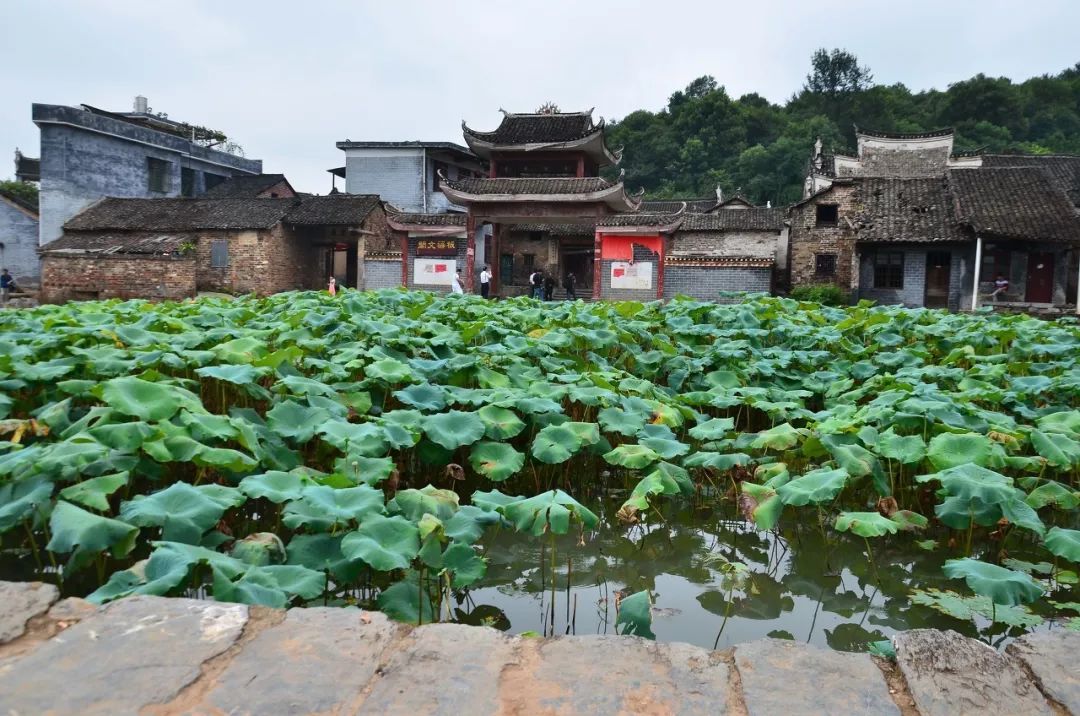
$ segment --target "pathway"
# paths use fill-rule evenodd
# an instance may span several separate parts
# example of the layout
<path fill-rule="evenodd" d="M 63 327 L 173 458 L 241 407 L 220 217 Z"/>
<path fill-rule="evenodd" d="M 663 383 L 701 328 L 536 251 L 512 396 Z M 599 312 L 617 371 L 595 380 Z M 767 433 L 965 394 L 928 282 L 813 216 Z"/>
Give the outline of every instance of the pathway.
<path fill-rule="evenodd" d="M 469 714 L 761 714 L 791 716 L 799 714 L 1080 714 L 1080 634 L 1061 631 L 1022 638 L 1002 653 L 954 633 L 918 629 L 896 637 L 897 663 L 839 652 L 768 638 L 716 653 L 688 645 L 609 636 L 543 639 L 509 636 L 489 628 L 442 624 L 412 628 L 391 622 L 379 613 L 331 608 L 279 610 L 194 600 L 141 597 L 125 599 L 99 609 L 77 598 L 60 601 L 51 585 L 0 583 L 0 714 L 20 716 L 47 714 L 231 714 Z"/>

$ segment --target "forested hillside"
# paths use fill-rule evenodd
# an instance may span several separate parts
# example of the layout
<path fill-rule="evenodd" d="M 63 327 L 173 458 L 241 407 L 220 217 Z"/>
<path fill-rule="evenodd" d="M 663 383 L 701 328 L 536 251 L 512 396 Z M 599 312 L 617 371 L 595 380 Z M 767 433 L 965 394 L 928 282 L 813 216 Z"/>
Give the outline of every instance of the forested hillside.
<path fill-rule="evenodd" d="M 818 50 L 812 57 L 811 70 L 802 89 L 783 105 L 773 104 L 755 93 L 733 99 L 711 75 L 699 78 L 670 96 L 667 106 L 659 111 L 638 110 L 609 125 L 609 142 L 613 147 L 625 146 L 624 160 L 628 189 L 646 188 L 651 196 L 711 196 L 718 184 L 728 192 L 740 189 L 757 202 L 789 203 L 800 198 L 802 177 L 815 137 L 821 136 L 827 150 L 855 153 L 854 125 L 881 131 L 916 132 L 948 126 L 956 128 L 956 149 L 1000 152 L 1080 154 L 1080 63 L 1053 76 L 1046 75 L 1015 83 L 1008 79 L 979 75 L 950 85 L 947 90 L 912 91 L 902 84 L 875 85 L 870 70 L 859 65 L 856 57 L 842 50 Z"/>

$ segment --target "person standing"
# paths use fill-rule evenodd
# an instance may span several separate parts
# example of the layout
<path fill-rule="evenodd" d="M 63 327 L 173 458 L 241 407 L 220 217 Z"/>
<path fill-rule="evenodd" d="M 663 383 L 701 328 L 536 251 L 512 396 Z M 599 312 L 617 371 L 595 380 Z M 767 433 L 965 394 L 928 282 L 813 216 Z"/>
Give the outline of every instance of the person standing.
<path fill-rule="evenodd" d="M 543 284 L 543 295 L 545 301 L 551 301 L 553 298 L 556 281 L 552 275 L 550 274 L 545 276 Z"/>
<path fill-rule="evenodd" d="M 451 288 L 453 293 L 458 294 L 464 294 L 462 283 L 461 274 L 461 270 L 457 269 L 455 274 L 453 275 Z"/>
<path fill-rule="evenodd" d="M 538 300 L 542 299 L 542 288 L 543 276 L 541 271 L 538 270 L 533 272 L 530 277 L 530 281 L 532 290 L 532 297 Z"/>
<path fill-rule="evenodd" d="M 330 296 L 336 296 L 337 290 L 336 284 L 336 280 L 334 276 L 329 276 L 328 291 Z"/>
<path fill-rule="evenodd" d="M 576 276 L 572 273 L 567 273 L 564 279 L 564 287 L 566 291 L 567 300 L 576 300 Z"/>
<path fill-rule="evenodd" d="M 10 297 L 10 293 L 14 290 L 15 286 L 13 277 L 9 273 L 8 269 L 4 268 L 0 273 L 0 300 L 7 302 Z"/>
<path fill-rule="evenodd" d="M 490 291 L 491 273 L 488 265 L 485 264 L 480 274 L 480 286 L 482 299 L 489 299 Z"/>

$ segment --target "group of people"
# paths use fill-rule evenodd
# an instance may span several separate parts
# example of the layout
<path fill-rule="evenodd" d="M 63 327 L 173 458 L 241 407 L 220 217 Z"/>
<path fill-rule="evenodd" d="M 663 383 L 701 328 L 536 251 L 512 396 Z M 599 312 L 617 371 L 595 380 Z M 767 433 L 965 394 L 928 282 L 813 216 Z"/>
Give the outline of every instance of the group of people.
<path fill-rule="evenodd" d="M 529 277 L 532 297 L 539 300 L 549 301 L 553 299 L 557 280 L 550 274 L 546 274 L 540 270 L 536 270 Z M 562 284 L 568 300 L 576 300 L 576 276 L 572 273 L 567 273 Z"/>

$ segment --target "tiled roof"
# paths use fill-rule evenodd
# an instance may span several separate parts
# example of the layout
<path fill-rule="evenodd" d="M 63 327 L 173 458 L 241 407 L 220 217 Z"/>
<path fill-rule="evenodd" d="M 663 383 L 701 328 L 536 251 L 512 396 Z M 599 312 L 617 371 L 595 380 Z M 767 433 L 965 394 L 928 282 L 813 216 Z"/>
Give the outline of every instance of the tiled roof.
<path fill-rule="evenodd" d="M 857 204 L 861 207 L 856 217 L 859 241 L 882 242 L 926 242 L 963 241 L 969 238 L 955 222 L 952 197 L 945 178 L 863 178 L 855 180 Z"/>
<path fill-rule="evenodd" d="M 531 233 L 535 232 L 546 233 L 559 236 L 591 236 L 595 234 L 595 224 L 549 223 L 522 223 L 508 225 L 508 230 L 512 232 L 522 232 Z"/>
<path fill-rule="evenodd" d="M 0 195 L 23 209 L 36 215 L 39 213 L 39 210 L 37 202 L 31 202 L 12 192 L 0 188 Z"/>
<path fill-rule="evenodd" d="M 579 140 L 602 129 L 602 124 L 593 124 L 591 112 L 539 114 L 519 114 L 505 113 L 500 125 L 492 132 L 480 132 L 463 125 L 464 133 L 482 141 L 494 144 L 509 145 L 568 142 Z"/>
<path fill-rule="evenodd" d="M 106 198 L 88 208 L 65 223 L 65 229 L 77 231 L 107 231 L 111 230 L 130 231 L 185 231 L 203 229 L 245 229 L 268 228 L 281 221 L 298 200 L 294 199 L 188 199 L 174 198 L 150 199 Z"/>
<path fill-rule="evenodd" d="M 116 254 L 128 256 L 157 257 L 168 255 L 178 255 L 180 246 L 192 238 L 185 234 L 169 234 L 138 232 L 96 233 L 69 232 L 41 248 L 42 253 L 69 253 L 73 254 L 88 253 L 97 255 L 104 254 Z"/>
<path fill-rule="evenodd" d="M 404 224 L 431 226 L 467 226 L 467 215 L 459 212 L 433 213 L 406 213 L 396 212 L 391 209 L 388 213 L 388 217 L 399 223 Z"/>
<path fill-rule="evenodd" d="M 782 208 L 755 208 L 721 210 L 707 214 L 687 214 L 678 230 L 682 231 L 782 231 L 786 212 Z"/>
<path fill-rule="evenodd" d="M 996 237 L 1049 241 L 1066 241 L 1080 243 L 1080 216 L 1067 196 L 1042 168 L 1028 167 L 1004 168 L 985 167 L 976 169 L 958 169 L 950 172 L 951 186 L 956 199 L 957 219 L 979 234 Z"/>
<path fill-rule="evenodd" d="M 572 178 L 558 177 L 556 178 L 473 178 L 457 180 L 443 180 L 443 184 L 451 188 L 464 193 L 481 195 L 486 194 L 586 194 L 610 189 L 615 185 L 602 178 L 596 177 Z"/>
<path fill-rule="evenodd" d="M 203 197 L 207 198 L 255 198 L 261 193 L 282 182 L 288 182 L 283 174 L 262 174 L 251 176 L 238 176 L 232 177 L 210 189 Z"/>
<path fill-rule="evenodd" d="M 907 133 L 888 132 L 863 129 L 856 126 L 855 128 L 856 134 L 872 137 L 888 139 L 919 139 L 932 138 L 952 135 L 956 132 L 953 128 L 949 127 L 926 131 L 925 132 Z"/>
<path fill-rule="evenodd" d="M 717 201 L 715 197 L 710 198 L 682 199 L 647 200 L 642 202 L 641 210 L 651 212 L 675 212 L 680 210 L 681 206 L 685 203 L 686 207 L 685 211 L 689 213 L 703 213 L 717 206 Z"/>
<path fill-rule="evenodd" d="M 983 156 L 983 166 L 992 168 L 1003 167 L 1037 167 L 1048 173 L 1061 189 L 1065 191 L 1076 206 L 1080 207 L 1080 156 L 1072 155 L 1000 155 L 988 154 Z"/>
<path fill-rule="evenodd" d="M 615 214 L 599 217 L 596 222 L 596 226 L 604 227 L 669 226 L 678 222 L 687 215 L 683 213 L 659 213 L 636 212 Z"/>
<path fill-rule="evenodd" d="M 28 157 L 24 155 L 16 148 L 15 157 L 15 178 L 21 181 L 40 181 L 41 177 L 40 164 L 40 159 Z"/>
<path fill-rule="evenodd" d="M 363 222 L 375 207 L 380 206 L 380 197 L 376 195 L 348 194 L 335 194 L 302 198 L 287 214 L 283 219 L 288 223 L 296 225 L 357 225 Z M 267 199 L 261 199 L 257 201 L 275 201 Z"/>

